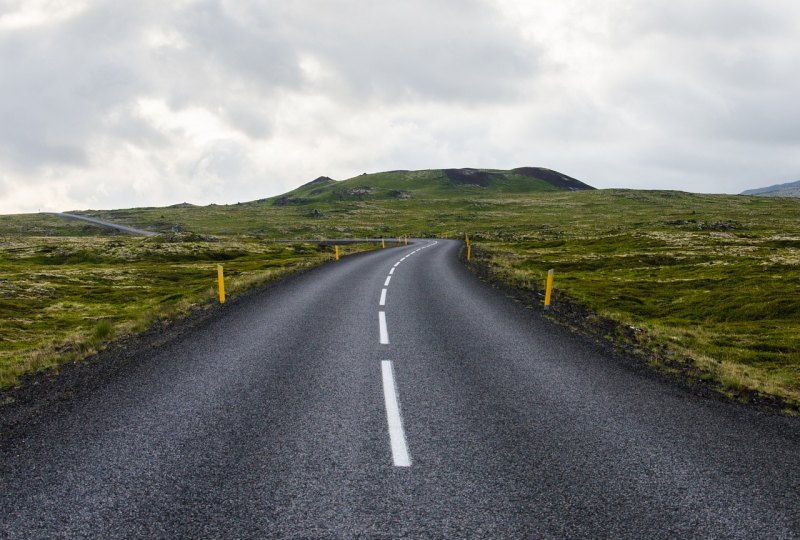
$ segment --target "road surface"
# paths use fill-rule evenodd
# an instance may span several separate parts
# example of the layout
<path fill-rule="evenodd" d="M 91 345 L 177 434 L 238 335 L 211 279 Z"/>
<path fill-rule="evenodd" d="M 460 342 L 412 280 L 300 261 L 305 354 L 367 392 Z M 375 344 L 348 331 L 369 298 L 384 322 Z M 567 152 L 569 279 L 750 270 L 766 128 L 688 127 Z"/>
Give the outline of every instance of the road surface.
<path fill-rule="evenodd" d="M 797 420 L 696 396 L 618 362 L 479 282 L 457 261 L 459 242 L 433 240 L 344 258 L 288 280 L 225 308 L 222 315 L 143 354 L 100 386 L 78 393 L 69 403 L 2 441 L 0 452 L 0 538 L 198 538 L 533 538 L 537 537 L 722 538 L 800 538 L 800 424 Z"/>
<path fill-rule="evenodd" d="M 57 213 L 49 213 L 52 215 L 69 219 L 85 221 L 103 227 L 114 229 L 126 233 L 134 235 L 154 236 L 158 234 L 158 233 L 141 229 L 134 228 L 82 215 L 67 213 Z"/>

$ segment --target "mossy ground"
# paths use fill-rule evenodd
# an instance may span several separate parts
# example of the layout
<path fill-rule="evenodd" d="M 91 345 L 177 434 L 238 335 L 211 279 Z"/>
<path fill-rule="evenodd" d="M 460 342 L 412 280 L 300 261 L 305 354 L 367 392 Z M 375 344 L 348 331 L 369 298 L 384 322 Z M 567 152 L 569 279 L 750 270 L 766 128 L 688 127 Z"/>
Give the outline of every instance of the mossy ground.
<path fill-rule="evenodd" d="M 217 298 L 216 263 L 224 264 L 227 295 L 233 296 L 250 287 L 282 276 L 294 271 L 332 259 L 333 247 L 319 245 L 267 243 L 245 238 L 218 239 L 212 242 L 192 242 L 191 236 L 147 239 L 125 235 L 95 236 L 55 236 L 47 237 L 18 235 L 14 237 L 0 237 L 0 389 L 15 385 L 22 374 L 54 366 L 60 362 L 81 358 L 95 351 L 113 338 L 141 331 L 153 324 L 185 314 Z M 344 247 L 346 253 L 373 248 L 366 245 Z"/>
<path fill-rule="evenodd" d="M 85 294 L 99 305 L 118 306 L 111 313 L 125 312 L 124 299 L 107 292 L 115 277 L 102 271 L 116 248 L 82 248 L 82 241 L 144 245 L 115 267 L 133 291 L 148 279 L 154 293 L 141 301 L 145 312 L 165 299 L 176 302 L 174 282 L 188 283 L 194 294 L 209 296 L 209 267 L 226 252 L 236 261 L 256 268 L 275 255 L 280 268 L 293 258 L 252 251 L 259 249 L 270 239 L 301 239 L 415 236 L 461 238 L 468 232 L 483 260 L 498 277 L 515 287 L 534 288 L 543 282 L 547 268 L 556 269 L 556 288 L 600 314 L 636 328 L 642 347 L 665 347 L 684 357 L 723 388 L 743 388 L 800 402 L 800 200 L 650 191 L 615 190 L 564 192 L 505 193 L 474 186 L 461 186 L 446 198 L 441 190 L 408 199 L 386 199 L 376 183 L 376 197 L 359 200 L 315 200 L 280 207 L 272 199 L 228 206 L 155 208 L 92 212 L 95 216 L 146 229 L 169 232 L 176 224 L 180 229 L 230 238 L 216 246 L 181 246 L 169 261 L 165 250 L 149 251 L 147 241 L 114 237 L 88 240 L 64 238 L 70 253 L 56 255 L 40 252 L 52 244 L 22 245 L 24 256 L 14 250 L 14 239 L 3 246 L 1 264 L 20 288 L 11 304 L 0 306 L 4 319 L 13 314 L 21 333 L 31 323 L 43 335 L 48 334 L 38 312 L 49 307 L 56 318 L 74 318 L 89 326 L 106 317 L 87 306 L 72 311 L 61 305 Z M 0 219 L 0 235 L 87 234 L 92 230 L 73 222 L 57 224 L 34 215 Z M 78 285 L 74 270 L 93 276 L 91 284 Z M 55 260 L 59 256 L 65 264 L 47 264 Z"/>

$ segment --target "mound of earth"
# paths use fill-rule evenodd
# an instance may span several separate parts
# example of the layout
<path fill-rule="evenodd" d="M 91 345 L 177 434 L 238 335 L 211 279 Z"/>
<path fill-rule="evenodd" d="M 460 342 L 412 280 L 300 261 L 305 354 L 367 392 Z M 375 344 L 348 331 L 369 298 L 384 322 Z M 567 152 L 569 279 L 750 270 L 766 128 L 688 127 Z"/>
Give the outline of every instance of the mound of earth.
<path fill-rule="evenodd" d="M 542 180 L 560 189 L 573 191 L 582 190 L 593 190 L 594 188 L 574 178 L 570 177 L 549 169 L 536 167 L 522 167 L 520 168 L 512 169 L 512 172 L 521 176 L 532 177 Z"/>
<path fill-rule="evenodd" d="M 488 187 L 491 181 L 489 173 L 477 169 L 465 168 L 463 169 L 445 169 L 444 173 L 451 182 L 461 185 L 475 185 L 483 187 Z"/>

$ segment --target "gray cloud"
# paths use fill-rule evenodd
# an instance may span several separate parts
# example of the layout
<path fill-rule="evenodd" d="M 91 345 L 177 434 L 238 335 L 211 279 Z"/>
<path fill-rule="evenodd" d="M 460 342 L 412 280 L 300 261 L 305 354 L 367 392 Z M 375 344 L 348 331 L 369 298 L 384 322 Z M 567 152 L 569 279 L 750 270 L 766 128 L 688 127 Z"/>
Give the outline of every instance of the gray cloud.
<path fill-rule="evenodd" d="M 708 191 L 731 191 L 800 177 L 800 111 L 797 107 L 800 6 L 791 0 L 733 0 L 722 5 L 714 0 L 612 0 L 598 4 L 536 0 L 451 0 L 392 2 L 323 1 L 283 2 L 200 0 L 171 3 L 156 2 L 90 1 L 83 10 L 16 26 L 6 21 L 26 3 L 0 1 L 0 170 L 5 188 L 0 198 L 0 211 L 64 205 L 71 207 L 167 204 L 188 199 L 198 202 L 227 202 L 276 194 L 321 174 L 343 177 L 369 170 L 447 166 L 551 166 L 600 186 L 670 187 Z"/>

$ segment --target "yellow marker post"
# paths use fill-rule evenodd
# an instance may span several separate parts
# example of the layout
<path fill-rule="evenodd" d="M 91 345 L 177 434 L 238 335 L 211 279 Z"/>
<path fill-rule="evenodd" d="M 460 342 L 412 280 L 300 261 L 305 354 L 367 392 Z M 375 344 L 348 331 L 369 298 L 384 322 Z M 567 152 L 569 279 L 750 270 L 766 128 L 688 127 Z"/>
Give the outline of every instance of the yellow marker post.
<path fill-rule="evenodd" d="M 465 243 L 466 243 L 468 247 L 470 243 L 468 235 L 465 232 Z"/>
<path fill-rule="evenodd" d="M 340 260 L 340 253 L 339 246 L 337 245 L 335 245 L 335 260 L 338 261 Z"/>
<path fill-rule="evenodd" d="M 219 297 L 219 302 L 224 305 L 225 302 L 225 295 L 224 274 L 223 267 L 220 263 L 217 266 L 218 283 Z"/>
<path fill-rule="evenodd" d="M 404 241 L 405 245 L 408 245 L 408 238 L 407 234 L 404 238 Z"/>
<path fill-rule="evenodd" d="M 385 248 L 385 241 L 382 237 L 381 242 L 382 249 L 383 248 Z"/>
<path fill-rule="evenodd" d="M 467 249 L 466 258 L 467 262 L 470 262 L 471 260 L 471 245 L 469 244 L 467 244 Z"/>
<path fill-rule="evenodd" d="M 554 269 L 549 269 L 548 273 L 546 285 L 546 290 L 544 304 L 544 309 L 549 310 L 551 303 L 553 285 L 554 277 Z"/>

